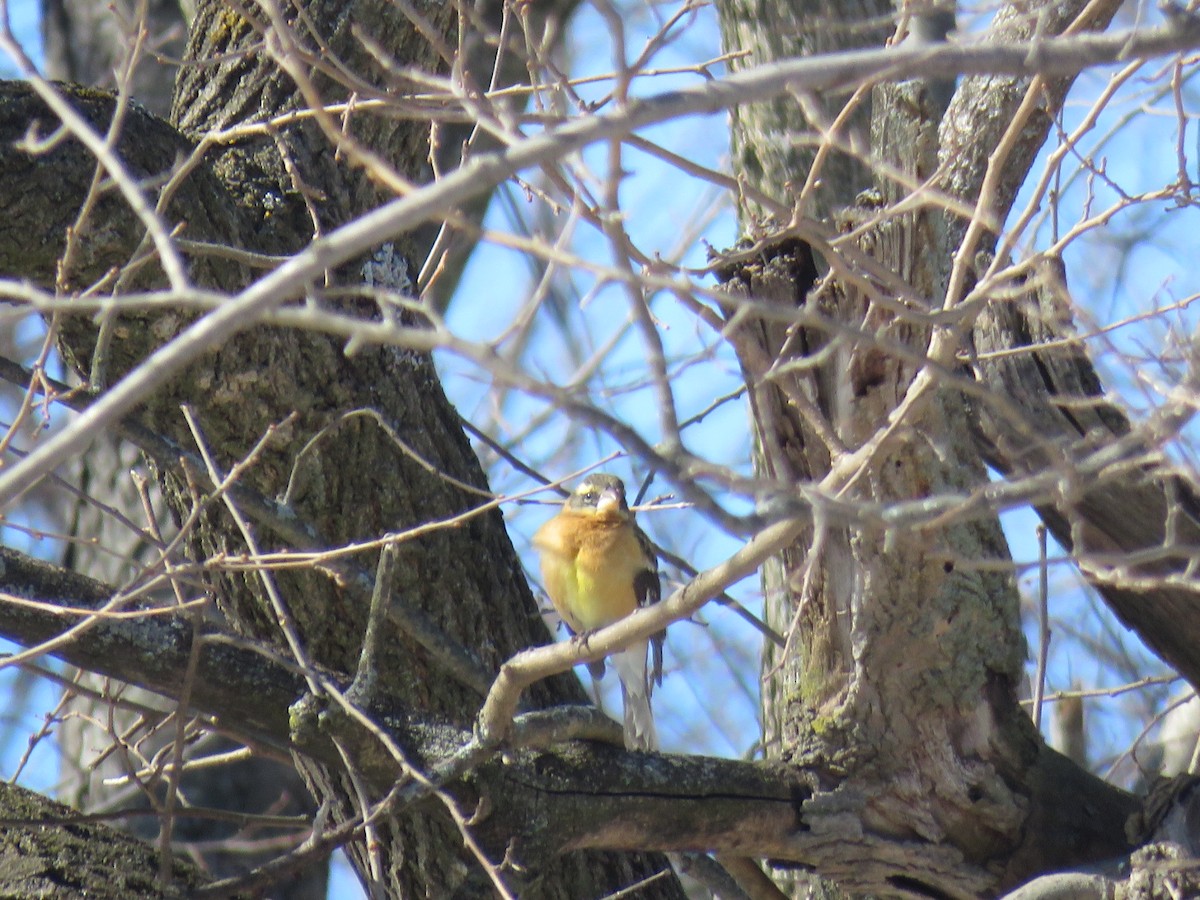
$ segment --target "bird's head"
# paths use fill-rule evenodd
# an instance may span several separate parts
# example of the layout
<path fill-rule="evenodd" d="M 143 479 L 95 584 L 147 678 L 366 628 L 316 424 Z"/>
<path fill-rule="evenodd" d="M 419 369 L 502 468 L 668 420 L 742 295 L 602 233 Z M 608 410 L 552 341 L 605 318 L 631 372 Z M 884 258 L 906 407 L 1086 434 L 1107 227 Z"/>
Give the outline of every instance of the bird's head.
<path fill-rule="evenodd" d="M 589 476 L 577 486 L 564 505 L 569 512 L 586 515 L 590 514 L 605 517 L 629 518 L 630 513 L 625 494 L 625 486 L 619 477 L 603 473 L 596 473 Z"/>

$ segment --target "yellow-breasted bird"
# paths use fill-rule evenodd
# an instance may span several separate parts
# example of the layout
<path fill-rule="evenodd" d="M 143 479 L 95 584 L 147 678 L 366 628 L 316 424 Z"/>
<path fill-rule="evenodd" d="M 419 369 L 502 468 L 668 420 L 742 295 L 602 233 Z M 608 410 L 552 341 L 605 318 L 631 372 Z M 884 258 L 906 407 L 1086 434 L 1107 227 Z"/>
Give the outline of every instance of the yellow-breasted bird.
<path fill-rule="evenodd" d="M 656 554 L 648 538 L 636 524 L 626 500 L 624 483 L 613 475 L 598 473 L 586 477 L 575 489 L 558 514 L 541 526 L 532 539 L 540 555 L 543 584 L 558 614 L 575 634 L 585 640 L 589 633 L 620 620 L 638 608 L 660 600 L 661 591 Z M 654 683 L 661 684 L 663 631 L 649 641 L 640 641 L 611 657 L 622 686 L 625 742 L 628 749 L 649 750 L 658 747 L 650 701 Z M 654 648 L 653 672 L 647 666 L 647 648 L 652 641 Z M 590 666 L 594 678 L 602 675 L 605 667 L 602 661 Z"/>

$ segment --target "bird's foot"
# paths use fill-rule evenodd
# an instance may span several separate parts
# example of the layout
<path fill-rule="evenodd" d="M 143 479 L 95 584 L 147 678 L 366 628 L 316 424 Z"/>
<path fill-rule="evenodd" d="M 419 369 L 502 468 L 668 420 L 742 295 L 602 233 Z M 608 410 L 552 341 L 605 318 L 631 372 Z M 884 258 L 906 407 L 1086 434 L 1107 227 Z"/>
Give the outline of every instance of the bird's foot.
<path fill-rule="evenodd" d="M 600 629 L 589 629 L 587 630 L 573 633 L 571 639 L 572 643 L 580 647 L 585 650 L 589 647 L 590 638 Z"/>
<path fill-rule="evenodd" d="M 590 638 L 598 629 L 590 629 L 585 631 L 573 634 L 571 639 L 573 644 L 585 650 L 589 649 L 588 648 Z M 605 661 L 602 659 L 587 663 L 589 673 L 594 680 L 599 680 L 605 675 Z"/>

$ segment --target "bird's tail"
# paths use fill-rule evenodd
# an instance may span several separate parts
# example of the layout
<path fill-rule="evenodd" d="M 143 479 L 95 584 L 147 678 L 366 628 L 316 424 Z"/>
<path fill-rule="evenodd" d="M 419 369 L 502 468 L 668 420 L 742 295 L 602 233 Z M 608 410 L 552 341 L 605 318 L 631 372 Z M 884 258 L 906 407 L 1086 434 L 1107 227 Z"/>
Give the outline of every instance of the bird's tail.
<path fill-rule="evenodd" d="M 627 749 L 651 751 L 659 747 L 651 706 L 651 687 L 647 664 L 647 642 L 641 642 L 610 657 L 621 683 L 624 714 L 624 735 Z"/>

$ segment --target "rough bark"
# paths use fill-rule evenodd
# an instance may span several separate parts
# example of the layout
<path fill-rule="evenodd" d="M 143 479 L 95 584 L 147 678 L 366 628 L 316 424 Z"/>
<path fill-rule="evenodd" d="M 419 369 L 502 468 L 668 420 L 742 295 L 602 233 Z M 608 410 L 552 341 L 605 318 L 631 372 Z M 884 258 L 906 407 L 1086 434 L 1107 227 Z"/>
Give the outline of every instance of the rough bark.
<path fill-rule="evenodd" d="M 731 71 L 769 64 L 773 61 L 850 49 L 880 46 L 893 30 L 892 5 L 884 0 L 813 0 L 780 3 L 773 0 L 728 0 L 718 4 L 724 50 L 740 54 L 729 62 Z M 820 139 L 818 129 L 830 130 L 850 95 L 830 92 L 817 96 L 781 96 L 769 102 L 741 105 L 730 114 L 734 173 L 746 183 L 790 211 L 813 166 Z M 832 135 L 834 149 L 822 167 L 819 184 L 805 213 L 819 220 L 828 217 L 836 207 L 847 205 L 858 191 L 871 184 L 871 171 L 845 149 L 866 147 L 870 122 L 870 100 L 866 98 Z M 752 200 L 743 200 L 739 207 L 745 227 L 753 233 L 770 230 L 766 222 L 771 212 Z M 805 118 L 810 109 L 816 121 Z"/>
<path fill-rule="evenodd" d="M 970 565 L 1007 559 L 994 522 L 986 517 L 906 534 L 875 521 L 815 530 L 793 553 L 777 586 L 779 622 L 804 624 L 773 684 L 775 743 L 785 765 L 720 769 L 720 779 L 747 778 L 769 838 L 733 816 L 724 825 L 731 853 L 764 852 L 835 877 L 853 889 L 896 895 L 978 896 L 1054 865 L 1117 851 L 1129 798 L 1088 778 L 1040 745 L 1012 699 L 1020 651 L 1012 588 L 1003 574 Z M 950 381 L 925 389 L 889 440 L 864 453 L 875 424 L 894 411 L 918 374 L 933 328 L 927 313 L 945 289 L 945 256 L 913 260 L 917 239 L 950 242 L 924 209 L 902 217 L 881 215 L 893 186 L 887 180 L 845 225 L 861 228 L 849 250 L 912 283 L 898 296 L 869 281 L 839 277 L 811 293 L 817 267 L 796 242 L 770 246 L 725 268 L 736 336 L 753 393 L 771 487 L 818 480 L 856 500 L 879 504 L 975 489 L 982 483 L 982 462 L 969 451 L 970 412 Z M 348 358 L 338 342 L 264 327 L 213 350 L 140 410 L 140 418 L 184 447 L 194 443 L 176 411 L 187 400 L 222 470 L 242 459 L 269 427 L 283 422 L 241 477 L 260 497 L 282 497 L 328 546 L 450 517 L 475 505 L 484 481 L 425 355 L 367 348 Z M 564 847 L 691 846 L 670 823 L 681 807 L 651 805 L 664 794 L 702 784 L 704 760 L 647 761 L 599 749 L 570 747 L 489 760 L 452 792 L 465 815 L 476 814 L 487 854 L 529 867 L 526 896 L 574 896 L 599 892 L 660 869 L 662 860 L 630 856 L 551 861 Z M 404 126 L 361 111 L 350 124 L 360 149 L 333 156 L 320 122 L 287 124 L 209 148 L 165 214 L 201 237 L 263 252 L 290 250 L 389 196 L 358 167 L 368 151 L 408 178 L 420 177 L 422 143 Z M 544 640 L 497 513 L 402 542 L 396 604 L 416 611 L 486 672 L 518 648 Z M 309 96 L 248 51 L 271 33 L 267 23 L 208 7 L 190 53 L 219 61 L 182 81 L 174 114 L 197 137 L 206 128 L 344 97 L 343 69 L 315 63 Z M 57 180 L 39 182 L 57 204 L 15 203 L 22 219 L 0 238 L 44 236 L 48 251 L 0 256 L 6 270 L 67 287 L 101 278 L 132 256 L 142 233 L 119 201 L 89 218 L 83 252 L 64 274 L 54 266 L 93 170 L 87 154 L 64 140 L 36 158 L 6 142 L 0 173 L 46 168 Z M 428 644 L 389 624 L 383 638 L 372 708 L 419 768 L 463 742 L 479 696 Z M 396 781 L 396 763 L 309 697 L 284 726 L 284 694 L 265 712 L 239 681 L 246 726 L 288 736 L 336 823 L 352 820 L 361 784 L 375 796 Z M 446 816 L 431 821 L 430 805 L 399 813 L 376 832 L 384 890 L 477 895 L 486 885 Z M 344 679 L 356 664 L 367 617 L 362 593 L 324 571 L 279 571 L 272 574 L 316 672 Z M 585 789 L 590 817 L 629 825 L 615 835 L 563 823 L 561 835 L 520 804 L 496 806 L 520 794 L 487 781 L 504 767 L 524 787 L 545 777 L 547 797 L 565 797 L 597 773 L 612 781 Z M 307 61 L 338 59 L 362 76 L 352 86 L 382 91 L 349 23 L 380 9 L 319 3 L 291 23 L 317 31 L 326 44 Z M 229 560 L 245 547 L 225 513 L 167 462 L 160 467 L 179 515 L 203 504 L 205 514 L 189 530 L 196 559 Z M 278 618 L 255 575 L 214 565 L 211 586 L 246 637 L 279 645 Z M 109 318 L 112 345 L 99 387 L 120 377 L 180 326 L 184 316 L 130 311 Z M 132 110 L 119 145 L 136 177 L 150 183 L 194 148 L 170 130 Z M 96 330 L 89 318 L 63 316 L 58 328 L 71 359 L 90 374 Z M 251 277 L 245 269 L 196 254 L 188 273 L 201 286 L 237 289 Z M 55 122 L 26 92 L 12 91 L 15 137 L 32 118 Z M 533 691 L 537 706 L 579 700 L 579 687 L 563 678 Z M 325 294 L 315 284 L 310 294 L 347 315 L 374 315 L 370 300 Z M 259 522 L 254 532 L 261 550 L 293 545 L 286 530 Z M 157 687 L 171 694 L 183 664 L 147 654 L 147 670 L 166 664 Z M 74 98 L 102 128 L 113 106 L 105 98 L 81 93 Z M 340 738 L 366 781 L 348 786 L 332 737 Z M 927 174 L 925 155 L 897 150 L 911 177 Z M 134 285 L 159 285 L 162 274 L 150 263 L 131 279 Z M 333 284 L 358 283 L 352 264 L 330 275 Z M 930 136 L 928 126 L 907 137 L 897 128 L 899 149 Z M 398 240 L 392 250 L 411 260 L 414 242 Z M 509 840 L 531 821 L 537 825 L 526 842 Z M 904 88 L 882 102 L 904 103 Z M 685 817 L 710 814 L 700 802 Z M 419 7 L 435 20 L 442 6 Z M 373 861 L 357 846 L 363 871 Z"/>
<path fill-rule="evenodd" d="M 228 811 L 310 817 L 315 811 L 306 787 L 293 765 L 258 757 L 187 771 L 174 786 L 164 778 L 116 786 L 116 780 L 133 767 L 125 754 L 110 752 L 115 734 L 136 745 L 144 757 L 155 758 L 176 739 L 175 728 L 161 729 L 159 720 L 145 716 L 145 709 L 162 709 L 161 700 L 148 692 L 114 685 L 97 676 L 78 671 L 73 678 L 85 689 L 73 698 L 58 734 L 62 756 L 59 798 L 84 813 L 144 808 L 147 802 L 141 791 L 151 791 L 161 809 L 166 791 L 178 790 L 191 806 Z M 41 7 L 45 73 L 49 78 L 105 89 L 124 88 L 142 107 L 163 118 L 169 113 L 174 83 L 188 28 L 179 2 L 159 0 L 142 5 L 98 4 L 73 0 L 44 0 Z M 107 512 L 111 509 L 134 512 L 142 506 L 129 471 L 140 463 L 137 449 L 108 434 L 73 463 L 68 477 L 81 489 L 69 511 L 59 503 L 50 512 L 66 517 L 58 530 L 77 539 L 66 544 L 64 564 L 103 582 L 118 585 L 152 562 L 152 545 Z M 244 874 L 269 861 L 277 852 L 270 848 L 254 852 L 238 840 L 240 826 L 208 817 L 184 818 L 172 829 L 176 841 L 184 841 L 206 871 L 219 878 Z M 323 860 L 278 883 L 276 895 L 321 900 L 327 892 L 328 860 Z M 231 752 L 237 745 L 212 733 L 198 741 L 188 740 L 184 757 Z M 126 817 L 122 826 L 144 839 L 152 839 L 161 827 L 154 815 Z M 161 529 L 167 529 L 168 514 L 156 489 L 148 492 Z M 113 694 L 143 710 L 111 709 Z M 255 829 L 254 838 L 286 837 L 287 833 Z"/>
<path fill-rule="evenodd" d="M 1036 508 L 1057 540 L 1079 561 L 1084 575 L 1122 621 L 1194 685 L 1200 677 L 1194 590 L 1186 584 L 1200 536 L 1200 502 L 1196 486 L 1164 457 L 1161 447 L 1182 426 L 1187 414 L 1170 406 L 1145 427 L 1133 431 L 1124 412 L 1106 394 L 1072 322 L 1070 297 L 1060 260 L 1044 259 L 1020 277 L 995 285 L 1008 301 L 982 304 L 973 322 L 969 352 L 973 373 L 984 391 L 972 393 L 972 423 L 981 457 L 1009 476 L 1065 477 L 1079 486 L 1077 496 L 1050 487 Z M 988 169 L 988 154 L 1014 122 L 1021 127 L 998 171 L 990 212 L 999 221 L 1007 216 L 1021 182 L 1048 135 L 1071 82 L 1054 78 L 1041 82 L 1039 101 L 1025 120 L 1016 116 L 1029 85 L 1023 78 L 973 77 L 964 79 L 940 128 L 940 161 L 948 194 L 961 201 L 977 197 Z M 1040 29 L 1094 29 L 1106 26 L 1121 4 L 1051 5 L 1035 21 L 1018 4 L 1004 9 L 993 27 L 994 41 L 1021 39 Z M 969 267 L 964 292 L 993 259 L 994 236 L 984 230 L 973 249 L 976 264 Z M 954 250 L 965 234 L 965 221 L 949 221 L 944 248 Z"/>
<path fill-rule="evenodd" d="M 774 714 L 782 759 L 816 774 L 813 798 L 805 804 L 805 821 L 848 819 L 873 857 L 871 866 L 833 846 L 809 862 L 817 872 L 853 892 L 921 887 L 956 897 L 986 893 L 1039 871 L 1119 855 L 1125 848 L 1124 819 L 1135 808 L 1131 798 L 1082 771 L 1040 743 L 1014 695 L 1024 648 L 1009 576 L 970 562 L 1008 558 L 996 523 L 983 520 L 946 534 L 829 528 L 818 555 L 809 556 L 812 541 L 783 556 L 793 561 L 788 584 L 808 590 L 787 609 L 793 649 L 772 659 Z M 881 456 L 872 484 L 906 498 L 940 493 L 965 494 L 982 480 L 981 463 L 952 448 L 971 448 L 961 397 L 947 390 Z M 789 400 L 839 388 L 836 371 L 854 376 L 883 370 L 894 361 L 868 359 L 876 344 L 844 344 L 846 357 L 835 357 L 816 390 L 789 384 L 787 394 L 757 379 L 752 404 L 767 441 L 788 438 L 770 458 L 776 468 L 808 466 L 828 450 L 795 414 Z M 796 285 L 815 272 L 804 245 L 796 242 L 763 250 L 768 262 L 730 264 L 723 272 L 726 291 L 771 308 L 794 309 Z M 897 856 L 882 852 L 882 834 L 917 834 L 931 852 L 957 850 L 956 863 L 916 871 L 914 850 Z M 743 330 L 736 338 L 747 359 L 788 360 L 786 353 L 768 354 L 762 341 L 782 334 L 742 310 Z M 844 307 L 830 309 L 811 299 L 800 307 L 804 322 L 825 322 L 846 332 Z M 796 343 L 818 359 L 820 324 L 808 326 Z M 870 390 L 841 408 L 862 412 L 873 402 Z"/>
<path fill-rule="evenodd" d="M 723 851 L 768 853 L 781 859 L 805 860 L 814 839 L 798 819 L 798 803 L 809 791 L 800 776 L 775 765 L 681 756 L 650 757 L 621 751 L 619 726 L 586 707 L 573 707 L 576 735 L 606 735 L 610 742 L 562 744 L 548 749 L 511 747 L 504 754 L 478 745 L 464 758 L 455 752 L 472 742 L 466 728 L 430 716 L 417 706 L 392 705 L 376 718 L 409 759 L 465 806 L 478 811 L 475 835 L 491 853 L 502 854 L 510 843 L 527 860 L 547 859 L 582 848 L 718 849 Z M 305 680 L 293 669 L 217 632 L 202 635 L 198 663 L 188 694 L 197 713 L 219 713 L 223 728 L 253 745 L 273 750 L 294 749 L 331 768 L 341 761 L 335 740 L 358 761 L 357 774 L 370 789 L 384 793 L 397 782 L 396 760 L 380 753 L 376 741 L 335 708 L 321 707 L 305 699 Z M 99 620 L 91 624 L 87 639 L 64 644 L 59 654 L 74 665 L 133 683 L 167 697 L 181 698 L 195 635 L 190 623 L 164 615 L 145 619 Z M 7 592 L 43 605 L 0 604 L 0 632 L 33 643 L 60 635 L 63 628 L 63 609 L 101 609 L 113 596 L 109 586 L 0 548 Z M 427 788 L 409 783 L 401 801 L 428 814 L 432 805 Z M 598 877 L 579 872 L 584 884 L 600 887 Z M 322 672 L 345 687 L 346 673 Z"/>
<path fill-rule="evenodd" d="M 167 792 L 178 791 L 189 807 L 229 812 L 228 820 L 175 808 L 174 841 L 214 879 L 244 875 L 278 855 L 274 846 L 252 851 L 244 835 L 263 845 L 272 839 L 300 843 L 302 829 L 247 828 L 237 814 L 287 816 L 309 819 L 316 811 L 307 789 L 293 764 L 259 755 L 183 772 L 176 785 L 163 775 L 117 781 L 139 769 L 126 753 L 112 752 L 114 742 L 137 746 L 139 759 L 175 760 L 176 730 L 168 719 L 176 704 L 164 703 L 163 694 L 114 682 L 93 668 L 76 670 L 71 683 L 82 688 L 64 709 L 64 720 L 57 732 L 62 753 L 58 797 L 83 814 L 102 814 L 143 840 L 154 841 L 162 825 L 151 810 L 168 808 Z M 67 531 L 79 540 L 67 544 L 65 566 L 108 584 L 125 584 L 152 565 L 160 547 L 110 514 L 109 509 L 136 511 L 142 504 L 131 472 L 143 463 L 136 447 L 112 435 L 92 447 L 73 469 L 79 490 Z M 322 860 L 276 882 L 273 896 L 299 900 L 323 900 L 328 890 L 328 860 Z M 199 737 L 191 733 L 179 750 L 183 760 L 240 750 L 241 745 L 224 735 L 209 732 Z M 146 490 L 163 530 L 169 517 L 156 490 Z M 155 592 L 151 606 L 168 607 L 172 601 L 168 585 Z M 219 616 L 213 616 L 215 626 L 224 624 Z"/>
<path fill-rule="evenodd" d="M 168 883 L 158 880 L 159 858 L 153 848 L 114 829 L 80 820 L 76 811 L 19 787 L 5 783 L 0 784 L 0 805 L 6 821 L 0 831 L 0 895 L 11 897 L 87 897 L 102 900 L 127 900 L 131 898 L 179 898 L 203 885 L 205 880 L 194 867 L 182 860 L 172 860 L 173 879 Z"/>
<path fill-rule="evenodd" d="M 140 413 L 143 420 L 184 447 L 194 443 L 178 410 L 181 403 L 191 404 L 213 456 L 224 470 L 243 457 L 270 427 L 285 422 L 242 479 L 267 496 L 285 495 L 331 547 L 454 516 L 477 504 L 486 483 L 426 355 L 372 348 L 348 357 L 334 338 L 259 328 L 218 348 L 156 394 Z M 186 220 L 188 237 L 266 253 L 288 252 L 381 202 L 389 192 L 362 168 L 368 152 L 407 179 L 421 178 L 427 149 L 426 125 L 360 111 L 350 121 L 355 146 L 336 156 L 321 123 L 305 120 L 208 148 L 165 217 Z M 320 42 L 324 60 L 338 63 L 308 68 L 307 97 L 262 48 L 263 37 L 283 34 L 259 14 L 204 3 L 197 12 L 173 107 L 173 122 L 185 137 L 341 100 L 351 88 L 366 96 L 383 91 L 388 78 L 357 37 L 360 28 L 406 65 L 433 71 L 442 64 L 426 39 L 391 3 L 337 3 L 284 7 L 283 17 L 308 53 Z M 421 611 L 488 670 L 520 648 L 547 640 L 497 511 L 402 544 L 396 602 Z M 5 144 L 30 203 L 12 208 L 6 247 L 28 246 L 30 229 L 40 227 L 42 252 L 34 259 L 8 254 L 0 266 L 50 284 L 65 225 L 72 224 L 93 169 L 80 145 L 66 140 L 45 156 L 31 157 Z M 477 869 L 448 815 L 400 816 L 382 825 L 382 888 L 393 893 L 452 893 Z M 310 571 L 273 574 L 310 660 L 344 671 L 354 670 L 366 617 L 325 574 Z M 390 632 L 380 642 L 380 704 L 400 702 L 465 727 L 480 702 L 471 689 L 439 674 L 439 663 L 404 633 Z M 662 860 L 579 855 L 555 862 L 531 861 L 540 896 L 570 896 L 616 889 L 634 873 L 662 870 Z M 85 284 L 128 261 L 142 234 L 119 202 L 109 194 L 85 227 L 91 239 L 67 276 L 71 285 Z M 186 139 L 132 109 L 121 134 L 120 153 L 139 178 L 161 177 L 194 148 Z M 182 316 L 132 313 L 112 317 L 104 381 L 116 381 L 186 322 Z M 259 576 L 217 570 L 212 587 L 230 620 L 247 636 L 278 643 L 277 612 L 268 602 Z M 243 553 L 241 536 L 225 512 L 210 506 L 188 537 L 197 560 Z M 87 376 L 98 335 L 89 317 L 62 317 L 58 329 L 64 355 Z M 356 796 L 335 770 L 314 765 L 307 774 L 336 821 L 354 813 Z M 243 267 L 203 257 L 189 260 L 189 276 L 204 287 L 237 288 L 249 279 Z M 540 704 L 582 700 L 578 682 L 565 677 L 539 687 L 532 700 Z M 161 471 L 168 501 L 182 519 L 196 500 L 175 472 Z M 25 94 L 4 118 L 20 130 L 39 117 L 48 131 L 55 122 Z M 453 17 L 445 4 L 416 4 L 424 27 L 447 28 Z M 111 100 L 76 93 L 97 127 L 104 129 Z M 373 308 L 354 299 L 328 301 L 345 311 L 369 315 Z M 411 239 L 398 238 L 392 250 L 410 263 L 416 256 Z M 149 264 L 134 283 L 153 285 L 162 276 Z M 335 276 L 345 284 L 361 281 L 356 265 Z M 282 546 L 271 533 L 258 533 L 261 550 Z M 660 881 L 651 892 L 673 897 L 672 881 Z M 205 219 L 205 204 L 216 204 L 221 213 Z M 362 849 L 353 852 L 368 872 Z"/>
<path fill-rule="evenodd" d="M 61 798 L 83 813 L 143 810 L 124 819 L 123 826 L 147 841 L 159 832 L 160 822 L 145 812 L 148 790 L 162 809 L 166 791 L 178 791 L 191 805 L 230 812 L 306 816 L 315 812 L 306 787 L 293 765 L 258 757 L 186 772 L 174 786 L 164 778 L 114 785 L 132 767 L 127 755 L 110 752 L 116 733 L 153 759 L 175 741 L 175 728 L 163 729 L 144 710 L 162 709 L 162 700 L 140 689 L 114 686 L 102 678 L 79 671 L 74 680 L 84 688 L 70 701 L 69 714 L 58 731 L 62 755 Z M 160 0 L 139 7 L 60 0 L 43 0 L 42 23 L 46 77 L 108 90 L 123 87 L 142 107 L 160 117 L 169 114 L 174 83 L 188 30 L 179 3 Z M 72 464 L 67 477 L 81 489 L 69 511 L 59 503 L 49 512 L 65 517 L 59 530 L 76 538 L 65 547 L 65 564 L 100 581 L 119 585 L 151 560 L 154 548 L 107 512 L 112 509 L 135 513 L 142 507 L 128 470 L 140 463 L 137 449 L 107 434 Z M 210 817 L 182 818 L 173 829 L 175 840 L 187 842 L 207 872 L 218 878 L 245 874 L 277 855 L 273 848 L 253 852 L 238 840 L 239 826 Z M 295 900 L 324 898 L 327 889 L 328 861 L 324 860 L 278 882 L 276 891 Z M 185 755 L 229 752 L 237 746 L 216 734 L 198 742 L 189 740 Z M 169 526 L 160 494 L 150 490 L 161 529 Z M 111 709 L 114 694 L 143 709 Z M 259 840 L 279 833 L 268 829 L 254 832 Z"/>
<path fill-rule="evenodd" d="M 1196 593 L 1190 574 L 1200 553 L 1200 490 L 1162 451 L 1162 444 L 1175 434 L 1187 412 L 1173 409 L 1135 430 L 1120 407 L 1108 399 L 1075 331 L 1065 298 L 1066 285 L 1060 266 L 1049 262 L 1040 266 L 1010 302 L 987 307 L 973 331 L 974 370 L 991 395 L 1004 398 L 1004 404 L 980 402 L 977 437 L 980 451 L 989 463 L 1012 477 L 1053 475 L 1072 487 L 1050 486 L 1036 509 L 1058 542 L 1080 561 L 1083 574 L 1125 625 L 1136 631 L 1146 644 L 1193 684 L 1200 684 L 1200 623 L 1195 615 Z"/>
<path fill-rule="evenodd" d="M 587 848 L 698 850 L 727 855 L 765 855 L 783 867 L 822 867 L 834 873 L 871 872 L 901 894 L 918 883 L 936 885 L 957 897 L 984 890 L 984 881 L 964 875 L 962 856 L 951 848 L 871 834 L 855 826 L 855 798 L 834 799 L 813 789 L 829 772 L 780 763 L 747 763 L 690 756 L 649 757 L 620 750 L 619 729 L 605 717 L 609 741 L 524 747 L 519 736 L 536 733 L 538 713 L 520 719 L 516 742 L 502 753 L 472 743 L 462 728 L 429 719 L 419 710 L 395 707 L 377 712 L 376 720 L 412 764 L 426 771 L 433 785 L 403 784 L 397 803 L 414 814 L 430 814 L 430 787 L 440 789 L 477 814 L 473 835 L 490 855 L 519 847 L 524 860 L 554 857 Z M 224 729 L 255 746 L 278 750 L 293 749 L 329 767 L 337 766 L 344 752 L 356 760 L 360 784 L 383 793 L 396 782 L 396 761 L 379 751 L 376 740 L 335 709 L 316 707 L 305 698 L 304 679 L 293 669 L 227 637 L 212 633 L 204 635 L 189 697 L 197 712 L 217 711 Z M 85 639 L 62 645 L 60 655 L 75 665 L 127 681 L 168 697 L 181 698 L 195 634 L 189 623 L 161 615 L 145 619 L 97 620 Z M 8 550 L 0 550 L 8 591 L 42 606 L 0 605 L 0 633 L 32 642 L 61 635 L 64 616 L 54 608 L 97 609 L 113 596 L 109 587 Z M 1042 792 L 1055 800 L 1038 809 L 1037 834 L 1058 830 L 1082 843 L 1106 840 L 1107 823 L 1123 819 L 1132 809 L 1126 794 L 1081 785 L 1074 767 L 1052 753 L 1045 761 Z M 575 709 L 573 735 L 601 734 L 593 710 Z M 595 875 L 580 871 L 575 883 L 581 891 L 600 888 Z M 466 897 L 487 893 L 476 878 L 462 885 Z M 1044 859 L 1043 865 L 1062 868 L 1071 860 L 1061 854 Z M 536 882 L 527 885 L 527 895 L 540 896 Z M 1088 807 L 1080 809 L 1079 793 L 1088 795 Z M 344 683 L 344 673 L 325 674 Z M 626 868 L 628 882 L 637 870 Z"/>
<path fill-rule="evenodd" d="M 1015 700 L 1025 651 L 1006 546 L 996 520 L 986 512 L 915 532 L 878 524 L 845 528 L 823 525 L 817 511 L 815 528 L 783 556 L 779 577 L 765 579 L 771 624 L 791 635 L 787 652 L 768 645 L 765 655 L 764 719 L 768 752 L 823 773 L 807 806 L 833 804 L 867 834 L 905 835 L 961 854 L 956 878 L 931 869 L 920 874 L 881 854 L 868 865 L 842 866 L 834 853 L 816 863 L 816 871 L 852 891 L 927 890 L 958 897 L 1019 883 L 1055 859 L 1097 860 L 1123 852 L 1128 801 L 1045 747 Z M 876 173 L 874 192 L 824 224 L 802 226 L 801 234 L 813 234 L 831 278 L 819 282 L 809 246 L 795 240 L 765 241 L 750 252 L 735 253 L 720 273 L 724 288 L 739 300 L 726 309 L 750 392 L 762 475 L 774 486 L 808 482 L 872 508 L 942 494 L 969 496 L 988 484 L 983 462 L 972 441 L 972 409 L 954 383 L 948 341 L 927 314 L 943 305 L 966 222 L 927 202 L 894 214 L 892 207 L 926 182 L 973 206 L 991 152 L 1029 85 L 1026 79 L 993 79 L 994 95 L 971 83 L 961 87 L 945 125 L 946 86 L 912 81 L 875 88 L 870 152 Z M 1019 141 L 992 207 L 1001 221 L 1053 116 L 1039 109 Z M 753 47 L 757 59 L 771 61 L 779 30 L 765 14 L 736 30 L 724 14 L 726 52 Z M 770 196 L 806 174 L 795 170 L 780 175 L 743 147 L 734 155 L 739 179 Z M 786 121 L 740 130 L 741 139 L 767 155 L 777 153 L 770 135 L 812 132 L 798 108 L 779 108 Z M 996 17 L 996 40 L 1008 39 L 1036 24 L 1013 7 Z M 1035 22 L 1046 34 L 1064 29 L 1084 4 L 1059 4 Z M 1093 4 L 1085 27 L 1102 27 L 1114 10 Z M 1051 103 L 1062 102 L 1069 80 L 1045 86 Z M 836 251 L 826 242 L 837 231 L 853 235 Z M 848 181 L 839 200 L 847 206 L 856 185 Z M 853 22 L 856 6 L 835 6 Z M 755 205 L 745 204 L 742 213 L 755 220 Z M 980 128 L 984 116 L 999 127 Z"/>

